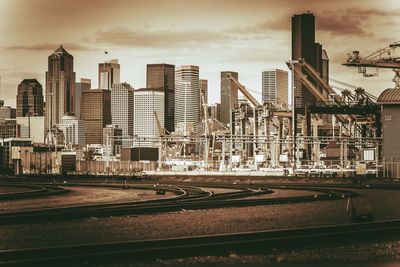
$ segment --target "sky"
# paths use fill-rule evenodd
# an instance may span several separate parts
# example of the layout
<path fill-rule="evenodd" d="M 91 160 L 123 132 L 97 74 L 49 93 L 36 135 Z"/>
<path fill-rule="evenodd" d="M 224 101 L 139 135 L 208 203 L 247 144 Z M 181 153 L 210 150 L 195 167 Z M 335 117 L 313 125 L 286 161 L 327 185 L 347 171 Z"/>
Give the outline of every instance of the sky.
<path fill-rule="evenodd" d="M 119 60 L 121 67 L 121 80 L 129 83 L 135 88 L 146 87 L 146 63 L 169 63 L 177 66 L 185 64 L 198 65 L 200 69 L 200 78 L 209 80 L 208 103 L 220 102 L 220 72 L 225 70 L 238 71 L 239 81 L 250 90 L 260 92 L 254 96 L 261 98 L 261 74 L 263 70 L 274 68 L 288 70 L 285 62 L 291 58 L 291 15 L 311 11 L 316 17 L 316 40 L 327 50 L 330 61 L 330 77 L 357 87 L 362 87 L 374 95 L 379 95 L 384 89 L 394 87 L 392 70 L 380 70 L 378 77 L 365 78 L 358 74 L 356 68 L 349 68 L 341 65 L 353 50 L 359 50 L 361 55 L 367 55 L 400 40 L 400 0 L 345 0 L 321 0 L 317 1 L 283 0 L 276 1 L 266 0 L 203 0 L 199 1 L 171 0 L 84 0 L 0 0 L 0 72 L 1 80 L 0 99 L 4 99 L 6 104 L 14 107 L 18 84 L 25 78 L 36 78 L 45 89 L 45 76 L 48 56 L 61 44 L 74 58 L 74 69 L 77 78 L 91 78 L 93 88 L 98 88 L 98 63 L 115 58 Z"/>

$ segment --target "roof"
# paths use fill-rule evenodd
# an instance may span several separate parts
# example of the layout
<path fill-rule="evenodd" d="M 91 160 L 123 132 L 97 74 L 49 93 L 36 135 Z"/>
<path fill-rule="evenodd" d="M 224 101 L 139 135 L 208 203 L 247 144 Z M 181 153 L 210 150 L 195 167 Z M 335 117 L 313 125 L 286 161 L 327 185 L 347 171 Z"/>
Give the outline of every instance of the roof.
<path fill-rule="evenodd" d="M 380 95 L 377 101 L 379 105 L 380 104 L 400 104 L 400 89 L 385 89 Z"/>
<path fill-rule="evenodd" d="M 164 92 L 164 88 L 162 87 L 148 87 L 146 88 L 140 88 L 133 91 L 135 92 Z"/>
<path fill-rule="evenodd" d="M 325 49 L 323 49 L 322 52 L 322 59 L 325 60 L 329 60 L 329 58 L 327 53 Z"/>
<path fill-rule="evenodd" d="M 65 54 L 70 55 L 63 47 L 61 44 L 58 49 L 56 49 L 53 53 L 53 54 L 57 53 L 55 54 Z"/>
<path fill-rule="evenodd" d="M 23 81 L 19 84 L 29 84 L 33 83 L 41 85 L 38 81 L 39 80 L 32 78 L 34 79 L 23 79 Z"/>

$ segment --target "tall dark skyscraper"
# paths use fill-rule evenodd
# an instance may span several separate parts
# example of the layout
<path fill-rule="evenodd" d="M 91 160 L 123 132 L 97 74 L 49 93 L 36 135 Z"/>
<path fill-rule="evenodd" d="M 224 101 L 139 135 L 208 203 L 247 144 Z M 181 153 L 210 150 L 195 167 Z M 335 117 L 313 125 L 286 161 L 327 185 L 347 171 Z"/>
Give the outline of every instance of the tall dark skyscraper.
<path fill-rule="evenodd" d="M 174 103 L 175 94 L 174 96 L 175 88 L 175 66 L 168 64 L 147 64 L 147 79 L 146 88 L 162 88 L 164 92 L 164 116 L 165 128 L 172 133 L 175 129 L 174 128 L 174 109 L 175 101 Z"/>
<path fill-rule="evenodd" d="M 229 73 L 233 76 L 232 77 L 238 80 L 238 72 L 224 71 L 222 72 L 221 73 L 221 103 L 220 116 L 221 122 L 225 123 L 226 124 L 230 123 L 230 118 L 232 109 L 234 109 L 238 104 L 238 90 L 236 86 L 232 83 L 230 79 L 226 77 L 226 74 Z"/>
<path fill-rule="evenodd" d="M 315 16 L 311 13 L 303 13 L 305 14 L 295 15 L 292 18 L 292 60 L 303 59 L 308 63 L 323 77 L 323 72 L 328 78 L 328 68 L 327 61 L 325 61 L 325 72 L 323 65 L 323 52 L 322 45 L 315 42 Z M 296 106 L 302 107 L 310 101 L 315 101 L 315 97 L 304 87 L 298 79 L 295 79 L 295 88 Z M 327 54 L 325 50 L 325 55 L 327 59 Z"/>
<path fill-rule="evenodd" d="M 63 115 L 68 112 L 75 112 L 74 102 L 75 84 L 75 73 L 73 70 L 73 56 L 66 51 L 62 45 L 48 57 L 48 70 L 46 73 L 46 118 L 45 125 L 46 129 L 60 123 Z"/>
<path fill-rule="evenodd" d="M 42 85 L 35 79 L 25 79 L 18 85 L 17 94 L 16 117 L 37 116 L 43 116 L 43 92 Z"/>

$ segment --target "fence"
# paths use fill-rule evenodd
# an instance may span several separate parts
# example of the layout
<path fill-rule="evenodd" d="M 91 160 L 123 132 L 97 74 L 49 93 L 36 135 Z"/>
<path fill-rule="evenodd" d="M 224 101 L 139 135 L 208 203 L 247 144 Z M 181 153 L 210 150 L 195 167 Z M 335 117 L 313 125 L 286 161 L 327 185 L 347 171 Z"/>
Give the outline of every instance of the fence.
<path fill-rule="evenodd" d="M 105 173 L 124 174 L 129 174 L 142 171 L 153 171 L 157 169 L 157 162 L 153 161 L 109 161 L 107 170 L 107 161 L 77 161 L 76 170 L 79 173 L 103 174 Z"/>
<path fill-rule="evenodd" d="M 382 162 L 382 167 L 379 169 L 382 169 L 382 177 L 385 178 L 400 178 L 400 162 L 394 161 L 386 161 Z"/>

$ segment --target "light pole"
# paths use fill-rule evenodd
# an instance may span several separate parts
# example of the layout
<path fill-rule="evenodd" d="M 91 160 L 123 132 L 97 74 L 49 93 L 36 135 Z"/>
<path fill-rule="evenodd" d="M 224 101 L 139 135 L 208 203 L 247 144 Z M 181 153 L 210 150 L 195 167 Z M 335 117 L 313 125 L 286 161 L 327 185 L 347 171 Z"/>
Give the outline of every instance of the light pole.
<path fill-rule="evenodd" d="M 286 62 L 286 63 L 291 66 L 291 88 L 292 92 L 291 96 L 292 100 L 292 139 L 293 137 L 292 144 L 292 150 L 293 170 L 293 175 L 294 173 L 296 161 L 296 138 L 295 133 L 296 135 L 296 128 L 295 130 L 296 122 L 295 124 L 296 119 L 295 108 L 296 105 L 295 100 L 295 88 L 296 88 L 294 83 L 295 81 L 295 71 L 294 69 L 296 64 L 300 62 L 297 60 L 290 60 Z"/>
<path fill-rule="evenodd" d="M 184 89 L 185 87 L 184 92 L 184 136 L 188 135 L 186 133 L 186 122 L 187 124 L 186 120 L 187 114 L 186 116 L 187 110 L 187 85 L 191 85 L 191 82 L 188 82 L 182 81 L 181 84 L 184 84 Z"/>

